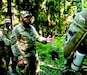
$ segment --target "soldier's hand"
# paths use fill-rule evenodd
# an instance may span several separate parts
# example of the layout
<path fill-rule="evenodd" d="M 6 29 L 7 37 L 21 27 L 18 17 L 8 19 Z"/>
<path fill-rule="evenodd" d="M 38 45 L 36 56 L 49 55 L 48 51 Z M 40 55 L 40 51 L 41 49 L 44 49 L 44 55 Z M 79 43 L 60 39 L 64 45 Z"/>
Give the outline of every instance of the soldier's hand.
<path fill-rule="evenodd" d="M 19 60 L 18 62 L 18 66 L 23 67 L 24 65 L 24 60 Z"/>
<path fill-rule="evenodd" d="M 50 36 L 49 35 L 46 39 L 47 44 L 48 43 L 52 43 L 53 42 L 53 38 Z"/>

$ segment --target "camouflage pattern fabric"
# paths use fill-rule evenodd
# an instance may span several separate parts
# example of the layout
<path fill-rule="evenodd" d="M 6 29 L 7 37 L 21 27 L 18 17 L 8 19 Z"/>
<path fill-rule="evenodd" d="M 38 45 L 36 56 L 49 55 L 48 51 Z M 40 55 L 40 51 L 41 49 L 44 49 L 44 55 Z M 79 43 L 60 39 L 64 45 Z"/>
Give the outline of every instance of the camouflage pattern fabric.
<path fill-rule="evenodd" d="M 6 62 L 7 67 L 7 71 L 9 70 L 8 66 L 9 68 L 10 57 L 13 58 L 13 55 L 11 49 L 11 45 L 10 38 L 12 30 L 10 29 L 5 28 L 2 30 L 3 36 L 2 40 L 3 40 L 5 45 L 3 46 L 4 48 L 5 53 L 4 54 Z"/>
<path fill-rule="evenodd" d="M 77 50 L 82 53 L 87 55 L 87 49 L 86 51 L 87 45 L 87 9 L 86 9 L 82 11 L 77 14 L 76 15 L 72 23 L 71 23 L 69 28 L 66 34 L 66 36 L 64 40 L 64 46 L 63 44 L 64 48 L 63 46 L 63 51 L 65 58 L 67 58 L 69 61 L 70 59 L 73 60 L 73 53 Z M 81 68 L 79 69 L 84 68 L 82 72 L 84 73 L 81 75 L 87 75 L 87 66 L 86 61 L 87 63 L 87 58 L 85 59 L 84 60 L 83 64 L 85 65 L 81 65 Z M 69 63 L 71 63 L 70 61 Z"/>
<path fill-rule="evenodd" d="M 84 10 L 80 12 L 77 14 L 76 15 L 73 21 L 70 25 L 68 30 L 67 31 L 64 41 L 63 46 L 63 52 L 65 57 L 68 58 L 77 48 L 82 41 L 85 37 L 87 34 L 87 9 L 85 10 Z"/>
<path fill-rule="evenodd" d="M 8 65 L 7 67 L 6 56 L 6 52 L 8 52 L 4 49 L 6 49 L 4 39 L 3 41 L 4 37 L 4 33 L 3 35 L 2 31 L 0 31 L 0 72 L 4 73 L 3 74 L 3 75 L 7 75 L 7 69 Z"/>
<path fill-rule="evenodd" d="M 37 31 L 34 30 L 32 25 L 30 25 L 28 26 L 30 27 L 25 29 L 21 24 L 18 25 L 13 28 L 11 39 L 11 46 L 13 54 L 15 57 L 18 57 L 18 60 L 16 61 L 20 61 L 23 60 L 24 64 L 23 62 L 24 65 L 22 67 L 17 64 L 16 68 L 18 73 L 21 75 L 23 74 L 24 75 L 39 75 L 36 73 L 37 69 L 36 70 L 37 65 L 35 65 L 39 63 L 39 62 L 37 58 L 39 57 L 35 55 L 37 54 L 36 51 L 36 35 L 39 35 L 35 33 Z"/>
<path fill-rule="evenodd" d="M 10 40 L 12 30 L 8 29 L 10 30 L 7 29 L 3 29 L 5 30 L 2 30 L 4 37 L 3 35 L 3 40 L 5 43 L 5 45 L 10 46 L 11 45 Z"/>

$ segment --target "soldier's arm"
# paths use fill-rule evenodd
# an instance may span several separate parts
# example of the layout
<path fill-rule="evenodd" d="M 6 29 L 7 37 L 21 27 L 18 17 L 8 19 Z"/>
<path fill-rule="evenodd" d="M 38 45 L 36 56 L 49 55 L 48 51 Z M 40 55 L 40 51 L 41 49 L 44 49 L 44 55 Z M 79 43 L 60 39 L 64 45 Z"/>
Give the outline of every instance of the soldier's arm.
<path fill-rule="evenodd" d="M 39 35 L 35 28 L 32 26 L 33 29 L 36 37 L 36 40 L 43 43 L 47 43 L 47 38 L 43 37 L 44 36 Z"/>

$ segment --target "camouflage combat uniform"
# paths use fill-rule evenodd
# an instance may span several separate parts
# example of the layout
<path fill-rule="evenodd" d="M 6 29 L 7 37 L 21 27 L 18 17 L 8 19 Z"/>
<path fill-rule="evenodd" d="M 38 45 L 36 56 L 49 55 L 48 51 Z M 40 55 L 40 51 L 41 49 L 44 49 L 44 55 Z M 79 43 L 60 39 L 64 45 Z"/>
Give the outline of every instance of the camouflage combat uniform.
<path fill-rule="evenodd" d="M 10 61 L 10 57 L 12 53 L 11 49 L 11 45 L 10 41 L 11 31 L 13 30 L 10 29 L 11 21 L 10 19 L 6 19 L 4 20 L 5 28 L 0 31 L 0 48 L 1 52 L 0 50 L 1 54 L 0 52 L 1 56 L 1 60 L 3 60 L 3 61 L 6 66 L 5 65 L 7 72 L 8 70 L 8 66 Z M 0 67 L 0 69 L 1 69 L 1 68 Z"/>
<path fill-rule="evenodd" d="M 7 73 L 7 69 L 6 60 L 6 55 L 5 46 L 5 42 L 3 41 L 4 37 L 3 33 L 2 32 L 1 30 L 0 33 L 0 72 L 4 75 L 8 74 Z"/>
<path fill-rule="evenodd" d="M 2 30 L 4 37 L 3 35 L 3 40 L 5 44 L 4 49 L 6 53 L 5 58 L 6 56 L 6 61 L 7 69 L 8 71 L 8 66 L 10 61 L 10 57 L 12 57 L 12 53 L 11 48 L 10 38 L 12 30 L 10 29 L 4 29 Z"/>
<path fill-rule="evenodd" d="M 17 62 L 16 69 L 19 75 L 39 75 L 39 70 L 38 72 L 39 68 L 39 62 L 36 50 L 36 36 L 38 36 L 38 35 L 35 29 L 32 25 L 29 25 L 29 28 L 24 28 L 22 24 L 20 24 L 16 26 L 13 28 L 11 39 L 11 46 L 13 54 L 17 59 Z M 23 62 L 24 64 L 20 66 L 18 65 L 18 61 L 20 61 L 21 60 L 25 61 Z"/>
<path fill-rule="evenodd" d="M 70 66 L 71 66 L 71 64 L 73 59 L 73 55 L 76 50 L 78 50 L 80 53 L 85 54 L 87 55 L 87 49 L 86 51 L 87 45 L 87 9 L 82 11 L 78 13 L 77 13 L 73 21 L 70 25 L 68 30 L 66 34 L 66 36 L 64 40 L 63 51 L 65 58 L 69 59 L 68 60 L 67 65 Z M 85 62 L 85 61 L 83 63 L 87 64 Z M 87 74 L 87 70 L 86 68 L 86 72 Z M 84 67 L 83 65 L 82 68 Z M 70 59 L 71 61 L 69 61 Z M 87 66 L 86 67 L 87 69 Z"/>

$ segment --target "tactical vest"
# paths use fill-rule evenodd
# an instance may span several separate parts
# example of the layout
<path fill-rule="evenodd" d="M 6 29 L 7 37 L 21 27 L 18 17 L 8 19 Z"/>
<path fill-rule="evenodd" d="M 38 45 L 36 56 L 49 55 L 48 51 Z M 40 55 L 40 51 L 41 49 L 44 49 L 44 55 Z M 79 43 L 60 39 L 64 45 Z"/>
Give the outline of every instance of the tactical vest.
<path fill-rule="evenodd" d="M 82 11 L 76 15 L 73 21 L 70 25 L 68 30 L 67 30 L 66 34 L 63 45 L 63 51 L 64 55 L 66 58 L 70 56 L 72 53 L 73 55 L 73 53 L 77 48 L 82 41 L 87 35 L 87 9 Z"/>

